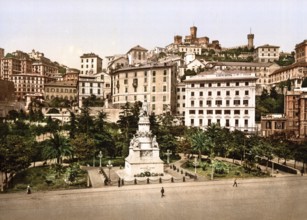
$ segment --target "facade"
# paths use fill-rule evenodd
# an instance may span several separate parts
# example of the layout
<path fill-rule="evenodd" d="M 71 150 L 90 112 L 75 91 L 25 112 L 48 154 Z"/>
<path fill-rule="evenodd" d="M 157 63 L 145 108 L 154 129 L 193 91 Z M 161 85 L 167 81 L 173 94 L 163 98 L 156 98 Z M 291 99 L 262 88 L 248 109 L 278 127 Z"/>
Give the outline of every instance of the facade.
<path fill-rule="evenodd" d="M 304 40 L 304 41 L 296 45 L 295 50 L 296 62 L 307 62 L 307 40 Z"/>
<path fill-rule="evenodd" d="M 29 73 L 21 73 L 23 74 L 14 75 L 13 74 L 11 78 L 14 83 L 15 87 L 15 94 L 17 99 L 22 99 L 24 100 L 28 94 L 36 94 L 41 97 L 44 92 L 44 84 L 53 81 L 53 79 L 52 78 L 43 76 L 39 74 Z"/>
<path fill-rule="evenodd" d="M 104 73 L 98 73 L 96 74 L 81 74 L 79 75 L 78 88 L 78 102 L 79 107 L 82 107 L 83 105 L 83 100 L 90 97 L 90 96 L 94 95 L 97 97 L 95 98 L 103 99 L 104 97 Z"/>
<path fill-rule="evenodd" d="M 219 70 L 217 69 L 224 70 L 229 70 L 244 71 L 248 72 L 255 73 L 257 78 L 256 85 L 256 95 L 261 95 L 263 89 L 268 89 L 269 91 L 271 84 L 272 86 L 270 75 L 275 71 L 281 68 L 280 67 L 279 65 L 275 63 L 265 63 L 245 62 L 218 62 L 216 63 L 211 63 L 214 65 L 214 69 Z"/>
<path fill-rule="evenodd" d="M 185 89 L 186 91 L 185 84 L 183 83 L 178 83 L 176 86 L 177 103 L 176 106 L 176 116 L 180 119 L 182 123 L 184 123 L 185 109 L 186 96 Z"/>
<path fill-rule="evenodd" d="M 93 53 L 87 53 L 89 54 L 84 54 L 80 57 L 81 59 L 81 74 L 93 74 L 100 73 L 102 70 L 102 62 L 103 60 L 97 55 Z"/>
<path fill-rule="evenodd" d="M 80 71 L 77 69 L 69 68 L 66 73 L 63 77 L 63 81 L 73 81 L 77 82 L 79 77 Z"/>
<path fill-rule="evenodd" d="M 11 81 L 11 76 L 16 74 L 20 74 L 21 72 L 21 61 L 13 56 L 8 56 L 10 57 L 5 57 L 1 59 L 1 70 L 0 79 L 7 80 Z"/>
<path fill-rule="evenodd" d="M 285 115 L 281 114 L 268 114 L 270 115 L 262 116 L 261 119 L 261 135 L 265 137 L 268 137 L 275 134 L 279 134 L 285 132 L 286 130 L 286 123 L 287 119 L 286 119 Z"/>
<path fill-rule="evenodd" d="M 128 59 L 126 55 L 121 55 L 123 56 L 117 56 L 119 57 L 113 56 L 109 56 L 108 59 L 109 60 L 107 70 L 108 73 L 112 72 L 114 70 L 121 69 L 119 68 L 127 67 L 129 62 L 128 63 Z"/>
<path fill-rule="evenodd" d="M 74 81 L 68 82 L 60 81 L 56 81 L 54 82 L 50 82 L 45 84 L 44 100 L 48 101 L 52 100 L 54 98 L 60 98 L 68 100 L 72 102 L 77 100 L 77 94 L 78 96 L 77 89 L 77 82 L 72 82 Z"/>
<path fill-rule="evenodd" d="M 201 46 L 191 45 L 180 45 L 179 48 L 179 52 L 184 53 L 193 53 L 199 55 L 201 55 L 202 51 L 202 47 Z"/>
<path fill-rule="evenodd" d="M 148 50 L 138 45 L 130 49 L 127 53 L 129 65 L 142 64 L 147 62 L 147 52 Z"/>
<path fill-rule="evenodd" d="M 219 124 L 223 127 L 229 128 L 232 131 L 236 129 L 246 132 L 252 133 L 256 131 L 255 120 L 255 102 L 256 78 L 255 73 L 240 71 L 226 71 L 216 70 L 218 71 L 205 72 L 189 77 L 184 81 L 186 90 L 185 99 L 185 126 L 194 126 L 203 128 L 209 126 L 213 123 Z"/>
<path fill-rule="evenodd" d="M 295 63 L 291 65 L 283 67 L 275 71 L 269 76 L 271 85 L 276 85 L 276 86 L 284 82 L 290 81 L 291 85 L 291 89 L 300 89 L 303 81 L 307 76 L 307 62 L 298 62 L 300 63 Z"/>
<path fill-rule="evenodd" d="M 267 44 L 260 46 L 255 49 L 254 61 L 255 60 L 257 62 L 266 63 L 270 62 L 274 62 L 274 61 L 279 59 L 279 46 L 275 46 Z"/>
<path fill-rule="evenodd" d="M 172 64 L 156 64 L 154 65 L 147 65 L 135 67 L 122 68 L 112 72 L 111 76 L 112 78 L 112 91 L 113 105 L 118 108 L 123 105 L 127 102 L 133 103 L 137 101 L 146 102 L 148 103 L 148 108 L 150 112 L 153 112 L 157 115 L 169 111 L 175 114 L 176 108 L 175 86 L 176 78 L 176 65 Z"/>

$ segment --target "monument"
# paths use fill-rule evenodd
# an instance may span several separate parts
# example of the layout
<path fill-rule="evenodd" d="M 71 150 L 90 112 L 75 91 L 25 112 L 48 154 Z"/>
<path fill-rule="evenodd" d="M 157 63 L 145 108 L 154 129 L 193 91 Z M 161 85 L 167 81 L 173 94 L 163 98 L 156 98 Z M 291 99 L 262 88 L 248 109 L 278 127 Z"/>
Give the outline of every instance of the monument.
<path fill-rule="evenodd" d="M 160 175 L 164 173 L 164 162 L 160 159 L 159 154 L 160 149 L 158 144 L 156 140 L 156 136 L 153 135 L 150 129 L 150 123 L 148 114 L 147 103 L 145 102 L 142 107 L 140 111 L 138 126 L 138 129 L 136 133 L 133 137 L 130 142 L 129 150 L 129 154 L 127 158 L 125 158 L 125 162 L 124 177 L 133 177 L 138 176 L 144 174 L 156 175 Z"/>

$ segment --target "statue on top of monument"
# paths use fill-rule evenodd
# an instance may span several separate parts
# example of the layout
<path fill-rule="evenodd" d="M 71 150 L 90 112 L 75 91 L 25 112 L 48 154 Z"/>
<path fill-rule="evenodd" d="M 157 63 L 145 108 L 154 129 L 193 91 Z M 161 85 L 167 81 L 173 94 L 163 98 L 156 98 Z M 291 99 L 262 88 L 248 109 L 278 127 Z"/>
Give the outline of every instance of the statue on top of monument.
<path fill-rule="evenodd" d="M 148 116 L 148 111 L 147 102 L 144 102 L 142 105 L 142 109 L 141 107 L 139 117 Z"/>
<path fill-rule="evenodd" d="M 153 147 L 157 147 L 158 149 L 158 144 L 156 140 L 156 136 L 155 134 L 152 140 L 152 145 Z"/>

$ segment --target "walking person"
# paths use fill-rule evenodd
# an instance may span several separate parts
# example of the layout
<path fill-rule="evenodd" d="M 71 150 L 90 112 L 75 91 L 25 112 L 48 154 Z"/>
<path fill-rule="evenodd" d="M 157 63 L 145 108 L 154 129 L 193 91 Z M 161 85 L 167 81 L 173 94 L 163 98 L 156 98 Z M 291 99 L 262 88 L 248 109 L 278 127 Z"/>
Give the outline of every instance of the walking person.
<path fill-rule="evenodd" d="M 236 186 L 237 188 L 237 178 L 234 179 L 233 187 Z"/>
<path fill-rule="evenodd" d="M 161 198 L 165 196 L 164 193 L 165 192 L 163 187 L 162 186 L 161 193 Z"/>

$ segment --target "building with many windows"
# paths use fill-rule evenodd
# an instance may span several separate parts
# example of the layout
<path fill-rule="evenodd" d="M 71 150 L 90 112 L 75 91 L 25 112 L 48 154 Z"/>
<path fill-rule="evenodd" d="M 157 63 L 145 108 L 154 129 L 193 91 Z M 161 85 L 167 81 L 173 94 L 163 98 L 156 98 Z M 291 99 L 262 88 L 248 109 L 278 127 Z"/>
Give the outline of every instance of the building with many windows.
<path fill-rule="evenodd" d="M 219 70 L 224 70 L 243 71 L 248 72 L 255 73 L 257 78 L 256 85 L 256 95 L 261 95 L 261 94 L 264 88 L 265 89 L 270 90 L 271 82 L 270 75 L 275 71 L 281 68 L 280 67 L 279 65 L 275 63 L 266 63 L 246 62 L 215 62 L 217 63 L 212 63 L 212 64 L 216 70 L 221 69 Z"/>
<path fill-rule="evenodd" d="M 255 49 L 254 60 L 257 62 L 265 63 L 270 62 L 274 62 L 274 61 L 279 59 L 279 46 L 275 46 L 267 44 L 264 45 L 260 46 L 259 46 Z"/>
<path fill-rule="evenodd" d="M 93 74 L 100 73 L 102 70 L 102 58 L 101 58 L 97 55 L 93 53 L 87 53 L 89 54 L 84 54 L 80 57 L 81 59 L 81 74 L 85 74 L 85 75 L 89 74 Z"/>
<path fill-rule="evenodd" d="M 144 66 L 122 68 L 114 71 L 111 73 L 112 81 L 112 89 L 113 105 L 118 108 L 128 102 L 133 103 L 137 101 L 146 102 L 148 103 L 148 110 L 155 113 L 156 115 L 164 113 L 167 111 L 172 113 L 176 113 L 176 93 L 175 89 L 176 77 L 176 65 L 164 63 L 166 64 L 142 65 Z"/>
<path fill-rule="evenodd" d="M 46 83 L 45 86 L 44 99 L 47 101 L 49 101 L 57 97 L 59 98 L 68 100 L 72 102 L 77 100 L 77 94 L 78 96 L 77 89 L 77 82 L 71 81 L 67 82 L 63 81 L 58 81 L 54 82 Z"/>
<path fill-rule="evenodd" d="M 204 72 L 197 75 L 188 77 L 184 82 L 185 84 L 185 125 L 188 126 L 204 127 L 209 126 L 213 123 L 219 124 L 223 127 L 229 128 L 231 130 L 237 129 L 242 131 L 251 133 L 256 131 L 255 122 L 255 97 L 256 81 L 257 79 L 254 73 L 242 71 L 229 71 L 215 70 L 217 71 Z"/>
<path fill-rule="evenodd" d="M 41 74 L 29 73 L 24 73 L 16 75 L 12 75 L 12 81 L 14 82 L 15 88 L 15 94 L 17 99 L 20 99 L 25 100 L 26 95 L 31 94 L 36 94 L 40 96 L 42 96 L 44 92 L 44 88 L 45 84 L 49 82 L 54 81 L 54 79 L 49 77 L 40 75 Z"/>
<path fill-rule="evenodd" d="M 78 88 L 78 102 L 79 107 L 83 107 L 83 100 L 93 95 L 97 97 L 96 98 L 100 99 L 104 99 L 104 77 L 105 73 L 98 73 L 96 74 L 81 74 L 79 75 Z"/>
<path fill-rule="evenodd" d="M 295 50 L 296 62 L 307 62 L 307 40 L 304 40 L 304 41 L 296 45 Z"/>

